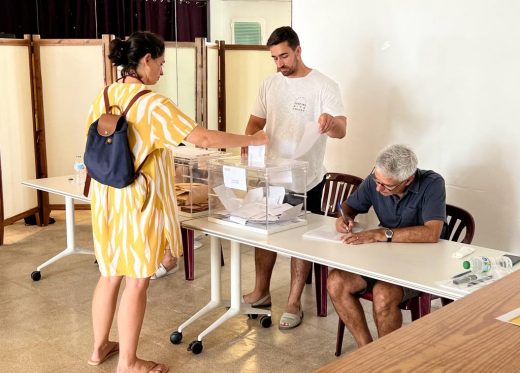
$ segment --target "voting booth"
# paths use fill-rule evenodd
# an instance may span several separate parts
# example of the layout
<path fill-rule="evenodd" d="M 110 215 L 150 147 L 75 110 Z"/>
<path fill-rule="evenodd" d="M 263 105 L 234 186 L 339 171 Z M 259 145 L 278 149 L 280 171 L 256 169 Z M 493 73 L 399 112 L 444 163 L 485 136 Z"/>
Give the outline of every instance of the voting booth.
<path fill-rule="evenodd" d="M 172 151 L 175 168 L 175 192 L 179 214 L 183 216 L 194 217 L 206 216 L 208 212 L 208 162 L 213 159 L 230 156 L 228 153 L 217 150 L 210 150 L 186 146 L 182 146 L 174 149 Z"/>
<path fill-rule="evenodd" d="M 256 162 L 240 157 L 229 157 L 209 161 L 209 212 L 208 219 L 216 223 L 225 224 L 257 232 L 268 234 L 304 225 L 307 223 L 306 216 L 306 208 L 307 162 L 284 159 L 275 159 Z"/>

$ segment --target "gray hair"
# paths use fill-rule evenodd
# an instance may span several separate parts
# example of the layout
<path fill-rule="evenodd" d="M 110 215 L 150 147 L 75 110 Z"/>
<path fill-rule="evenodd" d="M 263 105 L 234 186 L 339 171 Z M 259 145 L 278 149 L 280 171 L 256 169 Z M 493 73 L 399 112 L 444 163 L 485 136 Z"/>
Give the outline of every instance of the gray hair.
<path fill-rule="evenodd" d="M 414 152 L 409 147 L 399 144 L 395 144 L 385 147 L 379 154 L 376 160 L 375 165 L 378 170 L 382 172 L 384 176 L 395 179 L 400 182 L 405 180 L 416 172 L 418 160 Z"/>

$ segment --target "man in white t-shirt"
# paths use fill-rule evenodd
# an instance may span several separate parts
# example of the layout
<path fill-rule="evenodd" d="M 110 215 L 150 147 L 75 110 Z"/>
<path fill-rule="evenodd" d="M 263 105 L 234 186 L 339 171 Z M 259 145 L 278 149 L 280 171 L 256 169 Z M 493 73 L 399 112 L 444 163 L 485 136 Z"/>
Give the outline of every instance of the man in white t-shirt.
<path fill-rule="evenodd" d="M 309 162 L 307 174 L 307 209 L 315 213 L 321 213 L 321 198 L 324 182 L 325 169 L 323 163 L 327 138 L 343 138 L 346 133 L 346 119 L 338 85 L 328 77 L 304 64 L 301 57 L 301 48 L 297 34 L 290 26 L 277 28 L 272 34 L 267 43 L 278 72 L 268 77 L 262 84 L 253 110 L 244 133 L 251 135 L 265 128 L 270 141 L 267 151 L 268 158 L 292 158 L 307 126 L 318 126 L 318 137 L 308 152 L 296 159 Z M 299 325 L 303 317 L 301 306 L 301 296 L 307 276 L 313 263 L 291 257 L 291 286 L 286 309 L 280 320 L 279 329 L 290 329 Z M 257 306 L 271 306 L 270 281 L 277 253 L 257 248 L 255 252 L 256 281 L 254 290 L 244 296 L 244 302 Z"/>

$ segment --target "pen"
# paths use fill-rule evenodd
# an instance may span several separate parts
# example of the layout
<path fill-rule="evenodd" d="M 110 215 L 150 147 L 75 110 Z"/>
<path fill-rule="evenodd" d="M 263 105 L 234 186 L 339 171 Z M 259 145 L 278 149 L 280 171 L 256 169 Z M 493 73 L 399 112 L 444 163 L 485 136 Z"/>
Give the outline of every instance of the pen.
<path fill-rule="evenodd" d="M 466 271 L 462 273 L 456 275 L 451 278 L 454 279 L 468 274 L 471 273 L 471 270 L 467 270 L 469 271 Z"/>
<path fill-rule="evenodd" d="M 351 232 L 348 226 L 348 220 L 342 208 L 341 202 L 339 201 L 338 200 L 337 206 L 339 211 L 340 211 L 342 218 L 344 222 L 347 226 L 347 233 Z"/>

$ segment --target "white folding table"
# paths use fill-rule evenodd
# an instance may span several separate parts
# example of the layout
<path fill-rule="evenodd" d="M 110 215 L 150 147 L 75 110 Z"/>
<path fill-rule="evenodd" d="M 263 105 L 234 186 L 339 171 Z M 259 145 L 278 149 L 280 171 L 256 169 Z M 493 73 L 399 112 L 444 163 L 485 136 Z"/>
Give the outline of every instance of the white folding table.
<path fill-rule="evenodd" d="M 62 196 L 65 198 L 66 223 L 66 247 L 62 251 L 39 266 L 31 274 L 31 278 L 35 281 L 41 280 L 41 272 L 44 268 L 57 261 L 72 254 L 95 254 L 92 250 L 77 247 L 75 241 L 75 220 L 74 216 L 75 212 L 74 204 L 74 200 L 86 202 L 90 202 L 89 198 L 83 195 L 84 184 L 74 183 L 74 176 L 61 176 L 47 178 L 28 180 L 21 183 L 28 187 Z M 193 232 L 183 229 L 182 233 L 185 250 L 185 262 L 186 280 L 193 280 Z M 188 220 L 192 218 L 178 215 L 179 223 Z M 186 262 L 190 259 L 191 266 Z"/>
<path fill-rule="evenodd" d="M 183 228 L 199 230 L 211 236 L 211 293 L 209 302 L 171 334 L 170 339 L 173 344 L 181 343 L 183 330 L 196 320 L 216 308 L 229 306 L 228 311 L 198 335 L 197 339 L 190 343 L 190 350 L 196 354 L 202 351 L 202 339 L 230 318 L 242 314 L 258 314 L 270 316 L 270 311 L 256 308 L 242 303 L 240 244 L 253 246 L 369 277 L 450 299 L 458 299 L 463 296 L 457 291 L 440 286 L 438 282 L 449 278 L 463 271 L 462 260 L 453 259 L 452 254 L 465 244 L 443 240 L 436 243 L 375 243 L 359 245 L 347 245 L 340 243 L 305 239 L 301 236 L 306 232 L 330 224 L 335 224 L 334 218 L 309 213 L 307 225 L 268 235 L 210 222 L 205 218 L 194 219 L 182 223 Z M 231 240 L 231 281 L 230 302 L 222 299 L 220 291 L 220 239 Z M 506 252 L 480 247 L 472 245 L 476 249 L 473 255 L 500 256 Z M 263 326 L 270 326 L 271 322 L 269 317 Z"/>

